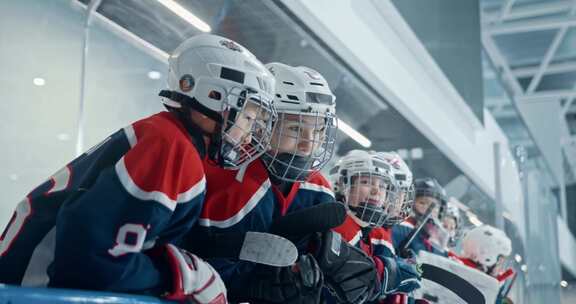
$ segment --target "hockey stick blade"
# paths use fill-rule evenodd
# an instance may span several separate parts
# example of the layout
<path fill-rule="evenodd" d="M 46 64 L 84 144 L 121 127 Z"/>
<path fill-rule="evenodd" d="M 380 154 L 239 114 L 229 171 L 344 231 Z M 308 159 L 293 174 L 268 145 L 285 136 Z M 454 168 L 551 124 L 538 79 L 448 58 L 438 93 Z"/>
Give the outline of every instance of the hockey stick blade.
<path fill-rule="evenodd" d="M 202 244 L 189 249 L 194 253 L 205 259 L 216 258 L 237 259 L 272 266 L 281 267 L 293 265 L 297 261 L 298 254 L 296 246 L 288 239 L 268 233 L 248 231 L 250 232 L 218 233 L 209 233 L 195 235 L 194 244 Z"/>
<path fill-rule="evenodd" d="M 282 267 L 293 265 L 296 261 L 298 257 L 298 251 L 295 245 L 287 239 L 273 234 L 257 232 L 247 232 L 238 259 L 271 266 Z"/>
<path fill-rule="evenodd" d="M 462 299 L 468 304 L 486 304 L 486 300 L 483 294 L 476 287 L 466 280 L 447 270 L 430 264 L 422 264 L 422 278 L 433 281 L 443 286 L 451 291 Z"/>
<path fill-rule="evenodd" d="M 343 223 L 346 217 L 346 208 L 341 202 L 331 202 L 329 203 L 322 203 L 315 206 L 300 210 L 279 218 L 272 223 L 270 232 L 285 237 L 291 240 L 295 240 L 315 232 L 323 232 L 339 226 Z"/>

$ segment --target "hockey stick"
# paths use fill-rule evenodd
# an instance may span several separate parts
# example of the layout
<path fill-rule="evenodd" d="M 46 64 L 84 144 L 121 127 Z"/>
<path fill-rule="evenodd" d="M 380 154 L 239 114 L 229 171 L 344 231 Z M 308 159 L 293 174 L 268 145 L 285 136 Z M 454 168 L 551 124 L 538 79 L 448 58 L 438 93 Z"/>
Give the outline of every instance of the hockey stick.
<path fill-rule="evenodd" d="M 486 299 L 481 291 L 468 281 L 457 275 L 445 269 L 429 264 L 422 264 L 422 278 L 430 280 L 445 287 L 462 299 L 468 304 L 486 304 Z"/>
<path fill-rule="evenodd" d="M 413 230 L 411 232 L 402 242 L 400 246 L 400 253 L 402 254 L 406 252 L 410 245 L 423 228 L 431 217 L 435 207 L 436 207 L 436 203 L 432 203 L 427 209 L 418 226 Z"/>
<path fill-rule="evenodd" d="M 280 236 L 268 233 L 247 231 L 243 233 L 207 233 L 196 237 L 194 241 L 203 246 L 195 246 L 192 252 L 203 258 L 229 258 L 277 267 L 283 267 L 293 265 L 296 261 L 298 257 L 298 251 L 295 245 L 289 240 Z"/>
<path fill-rule="evenodd" d="M 509 275 L 508 274 L 506 281 L 505 286 L 501 291 L 499 297 L 503 298 L 507 297 L 507 296 L 511 290 L 514 283 L 517 277 L 517 272 L 513 270 L 510 267 L 505 273 L 513 272 Z"/>
<path fill-rule="evenodd" d="M 271 224 L 270 232 L 287 238 L 292 241 L 297 241 L 306 236 L 312 233 L 319 232 L 324 232 L 341 225 L 344 221 L 346 217 L 346 209 L 343 203 L 337 202 L 331 202 L 327 203 L 322 203 L 314 206 L 300 210 L 279 218 Z"/>

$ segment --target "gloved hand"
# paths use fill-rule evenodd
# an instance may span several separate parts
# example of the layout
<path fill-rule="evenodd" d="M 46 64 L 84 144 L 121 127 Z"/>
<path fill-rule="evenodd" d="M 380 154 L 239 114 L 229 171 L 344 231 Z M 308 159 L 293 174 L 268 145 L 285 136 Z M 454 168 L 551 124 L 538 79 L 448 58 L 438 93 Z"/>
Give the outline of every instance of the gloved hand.
<path fill-rule="evenodd" d="M 416 263 L 415 260 L 398 258 L 399 257 L 393 258 L 378 256 L 378 258 L 382 260 L 384 264 L 384 275 L 381 283 L 382 285 L 381 289 L 383 295 L 395 293 L 409 293 L 421 287 L 420 283 L 422 272 L 420 268 L 420 264 Z"/>
<path fill-rule="evenodd" d="M 183 301 L 187 301 L 195 303 L 226 304 L 227 302 L 225 285 L 219 275 L 210 264 L 187 251 L 179 248 L 171 244 L 167 244 L 162 248 L 171 268 L 173 284 L 171 292 L 165 297 L 170 300 Z"/>
<path fill-rule="evenodd" d="M 316 255 L 320 268 L 324 274 L 325 281 L 328 288 L 336 297 L 340 303 L 353 303 L 357 304 L 376 299 L 379 294 L 379 287 L 378 276 L 374 262 L 371 257 L 369 257 L 361 250 L 350 245 L 341 238 L 340 234 L 332 231 L 329 231 L 322 234 L 320 241 L 320 245 Z"/>
<path fill-rule="evenodd" d="M 411 260 L 416 260 L 416 254 L 413 249 L 407 248 L 400 253 L 400 257 L 404 259 Z"/>
<path fill-rule="evenodd" d="M 232 290 L 230 296 L 236 302 L 267 303 L 317 304 L 320 302 L 320 298 L 323 285 L 323 275 L 316 261 L 312 255 L 304 255 L 299 257 L 298 261 L 294 265 L 287 267 L 275 267 L 263 265 L 257 265 L 250 277 L 250 279 L 241 290 Z"/>

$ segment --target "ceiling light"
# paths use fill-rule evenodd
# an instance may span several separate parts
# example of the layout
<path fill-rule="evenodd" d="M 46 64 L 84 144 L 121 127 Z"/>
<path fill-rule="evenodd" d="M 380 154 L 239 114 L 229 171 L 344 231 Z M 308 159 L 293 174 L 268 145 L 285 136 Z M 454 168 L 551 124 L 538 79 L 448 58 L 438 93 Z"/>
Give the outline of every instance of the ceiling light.
<path fill-rule="evenodd" d="M 211 32 L 211 27 L 206 23 L 202 20 L 180 5 L 172 0 L 158 0 L 159 3 L 163 5 L 174 13 L 194 26 L 203 32 Z"/>
<path fill-rule="evenodd" d="M 41 78 L 34 78 L 33 80 L 33 84 L 37 86 L 44 86 L 45 84 L 45 79 Z"/>
<path fill-rule="evenodd" d="M 564 280 L 563 279 L 560 283 L 560 286 L 564 288 L 566 288 L 568 286 L 568 282 Z"/>
<path fill-rule="evenodd" d="M 515 259 L 517 263 L 521 263 L 522 261 L 522 257 L 518 254 L 516 254 L 515 257 Z"/>
<path fill-rule="evenodd" d="M 354 140 L 362 146 L 366 148 L 367 148 L 371 147 L 372 143 L 369 139 L 351 127 L 346 123 L 340 119 L 338 119 L 338 128 L 344 133 Z"/>
<path fill-rule="evenodd" d="M 528 268 L 526 264 L 525 264 L 520 267 L 521 271 L 526 272 L 527 272 Z"/>
<path fill-rule="evenodd" d="M 147 74 L 148 78 L 155 80 L 160 79 L 162 75 L 160 72 L 156 71 L 152 70 L 154 71 L 149 71 Z"/>

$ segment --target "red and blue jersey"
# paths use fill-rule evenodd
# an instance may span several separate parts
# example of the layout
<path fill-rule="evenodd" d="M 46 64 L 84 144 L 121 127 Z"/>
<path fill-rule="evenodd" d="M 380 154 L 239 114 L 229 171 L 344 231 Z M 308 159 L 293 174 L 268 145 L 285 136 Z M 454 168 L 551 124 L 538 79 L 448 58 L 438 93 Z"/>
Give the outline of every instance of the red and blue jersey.
<path fill-rule="evenodd" d="M 348 214 L 344 223 L 333 230 L 342 235 L 343 239 L 347 241 L 350 244 L 363 250 L 368 256 L 377 256 L 394 257 L 396 254 L 392 242 L 390 230 L 382 227 L 375 227 L 368 230 L 363 228 L 356 222 L 352 216 Z"/>
<path fill-rule="evenodd" d="M 169 264 L 151 258 L 145 251 L 158 244 L 173 243 L 178 241 L 198 219 L 202 206 L 206 183 L 201 156 L 185 128 L 171 113 L 162 112 L 134 123 L 118 131 L 96 146 L 74 160 L 28 194 L 19 205 L 0 239 L 0 282 L 28 286 L 44 286 L 145 293 L 158 293 L 170 283 Z"/>
<path fill-rule="evenodd" d="M 208 232 L 222 232 L 267 231 L 273 218 L 276 203 L 272 186 L 265 168 L 258 159 L 248 166 L 241 181 L 237 179 L 238 171 L 225 170 L 217 166 L 210 161 L 205 162 L 206 176 L 208 183 L 205 202 L 197 227 Z"/>
<path fill-rule="evenodd" d="M 319 172 L 311 175 L 306 182 L 294 182 L 286 196 L 271 182 L 266 169 L 262 162 L 258 160 L 248 165 L 242 179 L 237 178 L 238 172 L 223 169 L 216 166 L 209 161 L 205 161 L 205 166 L 207 182 L 207 192 L 204 206 L 197 226 L 210 232 L 253 231 L 259 231 L 264 232 L 268 230 L 274 218 L 308 207 L 321 203 L 334 202 L 334 195 L 327 180 Z"/>
<path fill-rule="evenodd" d="M 188 243 L 190 251 L 194 251 L 194 246 L 203 246 L 198 242 L 194 240 L 194 236 L 201 234 L 245 232 L 249 231 L 268 232 L 274 219 L 297 210 L 323 203 L 334 202 L 334 196 L 329 183 L 319 172 L 313 174 L 304 182 L 296 182 L 292 184 L 290 191 L 285 195 L 271 181 L 265 166 L 259 159 L 248 165 L 243 174 L 243 179 L 237 178 L 239 172 L 221 169 L 209 161 L 205 162 L 207 185 L 207 191 L 204 206 L 199 220 L 189 235 Z M 243 288 L 249 277 L 254 264 L 231 259 L 212 259 L 205 257 L 220 274 L 232 296 L 237 288 Z"/>

